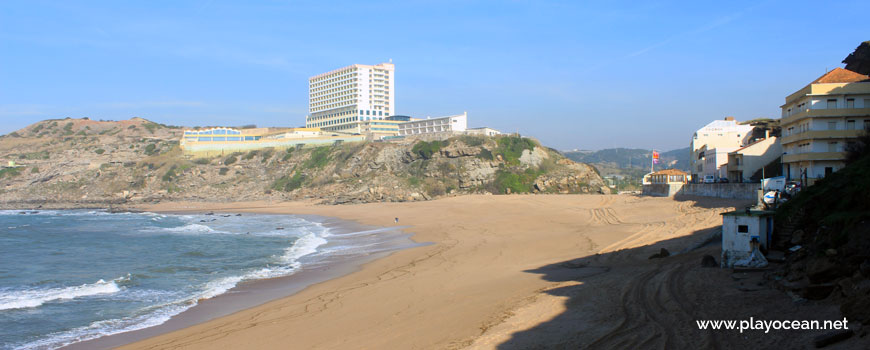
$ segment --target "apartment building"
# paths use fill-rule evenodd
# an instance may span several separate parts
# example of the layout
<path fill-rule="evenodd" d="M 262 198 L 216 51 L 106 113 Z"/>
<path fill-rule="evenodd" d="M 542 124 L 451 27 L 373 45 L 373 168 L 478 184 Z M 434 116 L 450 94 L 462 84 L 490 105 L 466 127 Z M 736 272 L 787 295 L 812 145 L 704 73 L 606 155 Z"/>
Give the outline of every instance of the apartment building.
<path fill-rule="evenodd" d="M 862 130 L 870 130 L 870 77 L 841 68 L 836 68 L 813 81 L 803 88 L 785 98 L 785 104 L 781 106 L 782 112 L 781 120 L 784 175 L 789 179 L 807 178 L 808 184 L 844 167 L 845 148 L 857 138 Z"/>
<path fill-rule="evenodd" d="M 325 131 L 332 131 L 350 133 L 362 133 L 362 122 L 376 120 L 383 120 L 394 114 L 396 109 L 395 96 L 395 66 L 391 63 L 382 63 L 375 65 L 366 65 L 356 64 L 314 76 L 309 79 L 309 114 L 306 118 L 306 128 L 320 128 Z"/>
<path fill-rule="evenodd" d="M 691 178 L 695 181 L 702 180 L 704 175 L 712 175 L 717 177 L 725 177 L 728 172 L 721 167 L 727 164 L 727 153 L 747 145 L 751 140 L 754 127 L 750 125 L 741 125 L 732 117 L 727 117 L 723 120 L 716 120 L 706 125 L 694 133 L 690 146 L 691 154 L 690 162 L 691 166 Z"/>

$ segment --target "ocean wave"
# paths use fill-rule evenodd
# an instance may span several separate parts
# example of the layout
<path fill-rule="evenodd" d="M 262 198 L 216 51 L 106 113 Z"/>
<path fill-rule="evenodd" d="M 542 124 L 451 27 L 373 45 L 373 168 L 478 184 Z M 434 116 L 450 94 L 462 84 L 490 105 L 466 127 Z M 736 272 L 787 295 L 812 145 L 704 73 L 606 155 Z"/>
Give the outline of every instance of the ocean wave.
<path fill-rule="evenodd" d="M 35 289 L 19 290 L 4 290 L 0 291 L 0 310 L 6 310 L 38 307 L 47 302 L 59 300 L 66 300 L 89 296 L 115 293 L 121 291 L 121 287 L 117 284 L 130 278 L 127 276 L 108 281 L 101 279 L 94 283 L 68 287 L 58 288 Z"/>
<path fill-rule="evenodd" d="M 327 243 L 326 239 L 313 233 L 309 233 L 296 240 L 293 245 L 285 249 L 284 253 L 280 258 L 283 263 L 288 264 L 296 263 L 299 258 L 309 254 L 315 253 L 320 246 Z"/>
<path fill-rule="evenodd" d="M 218 232 L 208 226 L 194 223 L 193 223 L 191 223 L 186 225 L 177 227 L 163 228 L 162 230 L 164 231 L 182 233 L 211 233 Z"/>
<path fill-rule="evenodd" d="M 282 265 L 264 267 L 241 275 L 225 277 L 206 283 L 201 292 L 197 295 L 197 299 L 209 299 L 225 293 L 243 281 L 265 279 L 286 276 L 295 272 L 301 265 L 298 261 L 299 258 L 317 252 L 317 248 L 327 243 L 327 240 L 312 233 L 309 233 L 296 240 L 290 247 L 286 248 L 284 254 L 278 258 Z"/>
<path fill-rule="evenodd" d="M 182 302 L 170 303 L 144 309 L 145 313 L 129 317 L 97 321 L 85 326 L 50 334 L 44 338 L 21 345 L 15 348 L 24 350 L 47 349 L 53 349 L 106 336 L 142 329 L 159 325 L 164 323 L 174 316 L 194 306 L 195 302 Z"/>

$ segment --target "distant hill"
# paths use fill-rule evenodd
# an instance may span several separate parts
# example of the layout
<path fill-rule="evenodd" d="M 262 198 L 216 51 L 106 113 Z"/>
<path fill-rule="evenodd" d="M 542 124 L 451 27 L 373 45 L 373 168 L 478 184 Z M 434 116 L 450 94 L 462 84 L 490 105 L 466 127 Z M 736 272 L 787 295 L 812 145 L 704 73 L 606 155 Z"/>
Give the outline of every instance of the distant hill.
<path fill-rule="evenodd" d="M 571 151 L 563 152 L 566 157 L 575 161 L 592 164 L 599 168 L 634 169 L 649 169 L 650 165 L 651 150 L 645 149 L 615 148 L 611 148 L 592 152 L 584 151 Z M 656 165 L 656 169 L 667 168 L 673 168 L 688 171 L 690 167 L 689 161 L 690 155 L 689 147 L 663 152 L 660 151 L 660 162 Z"/>

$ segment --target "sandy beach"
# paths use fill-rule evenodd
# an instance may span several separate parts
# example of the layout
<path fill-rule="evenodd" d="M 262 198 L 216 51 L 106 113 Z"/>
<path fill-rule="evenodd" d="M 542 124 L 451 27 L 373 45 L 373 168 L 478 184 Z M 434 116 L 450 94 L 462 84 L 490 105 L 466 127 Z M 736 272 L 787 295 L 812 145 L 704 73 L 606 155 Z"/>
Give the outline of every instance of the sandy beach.
<path fill-rule="evenodd" d="M 364 265 L 360 271 L 310 286 L 296 294 L 226 316 L 127 345 L 123 349 L 359 349 L 457 349 L 588 348 L 726 348 L 734 346 L 806 345 L 816 333 L 736 333 L 699 331 L 693 320 L 708 318 L 746 318 L 774 312 L 778 320 L 809 314 L 821 319 L 837 319 L 836 307 L 799 305 L 781 292 L 761 286 L 761 273 L 744 273 L 739 276 L 728 270 L 700 267 L 701 256 L 708 254 L 718 257 L 717 232 L 722 212 L 745 206 L 745 202 L 709 198 L 685 200 L 615 195 L 538 195 L 478 196 L 449 197 L 435 201 L 326 206 L 300 202 L 271 203 L 261 202 L 217 204 L 193 203 L 167 203 L 141 208 L 152 211 L 217 211 L 312 214 L 339 218 L 373 226 L 407 226 L 415 241 L 434 244 L 403 250 Z M 647 259 L 664 247 L 673 255 L 663 259 Z"/>

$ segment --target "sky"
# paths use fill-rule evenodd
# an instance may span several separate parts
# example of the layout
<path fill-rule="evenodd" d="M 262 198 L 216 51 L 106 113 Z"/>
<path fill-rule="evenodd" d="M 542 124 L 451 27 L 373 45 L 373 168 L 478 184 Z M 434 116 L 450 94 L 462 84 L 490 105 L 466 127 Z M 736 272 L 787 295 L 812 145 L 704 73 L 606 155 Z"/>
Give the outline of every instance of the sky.
<path fill-rule="evenodd" d="M 684 1 L 362 1 L 74 1 L 4 0 L 0 2 L 0 135 L 41 120 L 66 117 L 117 120 L 140 117 L 164 124 L 191 126 L 303 126 L 307 114 L 308 77 L 352 64 L 375 64 L 392 60 L 395 65 L 396 114 L 420 117 L 468 113 L 470 127 L 486 126 L 534 137 L 556 149 L 651 148 L 666 150 L 687 147 L 693 132 L 713 120 L 733 116 L 740 120 L 779 116 L 785 97 L 836 66 L 863 41 L 870 40 L 870 1 Z"/>

